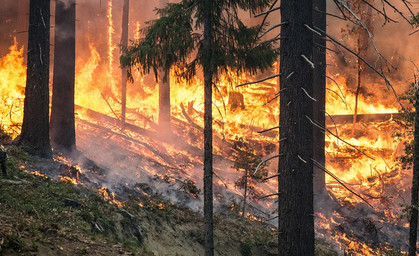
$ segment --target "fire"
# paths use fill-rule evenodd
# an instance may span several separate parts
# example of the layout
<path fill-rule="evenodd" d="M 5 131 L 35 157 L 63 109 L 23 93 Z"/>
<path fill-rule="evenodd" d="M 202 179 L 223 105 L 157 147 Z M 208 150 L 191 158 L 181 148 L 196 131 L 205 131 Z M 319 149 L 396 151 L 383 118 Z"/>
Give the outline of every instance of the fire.
<path fill-rule="evenodd" d="M 171 113 L 176 125 L 173 129 L 177 140 L 173 142 L 161 139 L 157 130 L 159 92 L 157 83 L 133 70 L 135 83 L 128 85 L 127 110 L 127 123 L 157 135 L 149 136 L 127 129 L 122 132 L 117 121 L 121 113 L 118 76 L 119 65 L 115 59 L 116 44 L 112 1 L 108 1 L 107 12 L 107 49 L 100 49 L 97 42 L 89 42 L 89 55 L 77 56 L 76 71 L 76 105 L 83 107 L 77 110 L 78 147 L 101 157 L 104 163 L 116 166 L 116 176 L 125 176 L 120 171 L 130 172 L 134 180 L 147 181 L 147 177 L 153 177 L 153 182 L 176 183 L 176 177 L 193 177 L 194 181 L 201 174 L 202 158 L 201 154 L 204 105 L 203 82 L 200 77 L 188 82 L 174 76 L 176 66 L 171 71 Z M 327 150 L 326 168 L 339 177 L 343 182 L 368 199 L 371 204 L 381 210 L 389 222 L 396 223 L 397 215 L 391 208 L 398 208 L 397 204 L 381 204 L 388 195 L 387 188 L 401 182 L 399 191 L 407 190 L 407 174 L 396 167 L 395 162 L 398 145 L 390 135 L 399 128 L 393 120 L 379 122 L 359 123 L 354 127 L 350 124 L 329 125 L 328 129 L 352 145 L 356 146 L 360 151 L 333 137 L 326 136 Z M 248 74 L 238 75 L 231 71 L 220 77 L 213 95 L 214 131 L 214 152 L 223 158 L 223 169 L 215 171 L 223 178 L 214 178 L 215 185 L 240 194 L 233 186 L 237 175 L 231 167 L 231 159 L 226 149 L 233 140 L 240 138 L 259 142 L 264 145 L 277 145 L 278 129 L 258 135 L 257 131 L 279 126 L 279 101 L 276 97 L 279 92 L 278 79 L 273 79 L 257 84 L 235 88 L 238 84 L 259 79 Z M 26 68 L 24 64 L 23 51 L 16 42 L 9 48 L 11 52 L 0 59 L 0 96 L 5 105 L 1 112 L 1 128 L 15 137 L 19 134 L 22 117 Z M 375 255 L 370 246 L 335 230 L 345 218 L 319 213 L 316 223 L 323 237 L 330 236 L 340 249 L 365 255 Z M 328 80 L 327 102 L 326 106 L 328 115 L 352 115 L 355 103 L 355 95 L 348 88 L 345 76 L 341 74 L 330 75 L 338 84 Z M 358 114 L 397 113 L 396 107 L 374 102 L 360 93 L 358 105 Z M 333 179 L 326 175 L 327 189 L 343 204 L 355 205 L 363 201 L 354 196 Z M 108 188 L 102 187 L 98 191 L 105 200 L 120 207 L 124 206 Z M 258 188 L 261 194 L 274 194 L 278 184 L 274 179 L 265 184 L 260 184 Z M 63 174 L 60 179 L 75 184 L 81 184 L 79 178 Z M 275 199 L 261 202 L 266 209 L 273 209 L 277 205 Z M 87 108 L 106 115 L 108 120 L 93 117 Z M 110 144 L 94 143 L 93 138 L 100 135 Z M 139 39 L 140 22 L 135 23 L 135 40 Z M 257 220 L 262 218 L 247 212 L 248 219 Z M 182 143 L 192 147 L 197 153 L 182 147 Z M 155 206 L 162 210 L 165 206 L 160 203 Z M 278 149 L 272 148 L 265 151 L 272 153 Z M 270 172 L 276 168 L 273 162 Z M 377 222 L 385 222 L 377 217 Z M 95 127 L 88 124 L 100 124 Z M 352 128 L 356 131 L 352 137 Z"/>
<path fill-rule="evenodd" d="M 115 195 L 114 192 L 110 192 L 106 187 L 103 187 L 98 190 L 99 193 L 105 201 L 109 201 L 109 202 L 118 206 L 119 207 L 123 207 L 123 203 L 115 199 Z"/>
<path fill-rule="evenodd" d="M 340 74 L 334 75 L 328 75 L 335 81 L 327 80 L 327 88 L 328 88 L 326 100 L 326 112 L 330 115 L 353 115 L 355 105 L 356 97 L 354 93 L 348 90 L 347 83 L 345 76 Z M 384 105 L 379 102 L 367 98 L 363 95 L 359 93 L 358 100 L 358 114 L 366 114 L 389 113 L 398 113 L 398 109 L 394 107 Z M 377 85 L 369 84 L 368 86 L 372 87 Z"/>
<path fill-rule="evenodd" d="M 3 103 L 3 107 L 0 111 L 0 128 L 5 131 L 14 138 L 20 133 L 20 126 L 23 119 L 23 103 L 26 80 L 26 67 L 24 64 L 24 59 L 23 55 L 24 49 L 23 47 L 18 48 L 16 38 L 13 45 L 9 48 L 10 52 L 0 59 L 0 98 Z"/>

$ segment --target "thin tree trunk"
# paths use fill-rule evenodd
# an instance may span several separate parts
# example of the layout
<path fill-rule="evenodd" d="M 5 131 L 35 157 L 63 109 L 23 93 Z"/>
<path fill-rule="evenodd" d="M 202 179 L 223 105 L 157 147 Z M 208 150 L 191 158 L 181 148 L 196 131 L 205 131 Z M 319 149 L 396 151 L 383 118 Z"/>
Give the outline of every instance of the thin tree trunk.
<path fill-rule="evenodd" d="M 243 208 L 242 217 L 245 218 L 246 214 L 246 207 L 247 201 L 246 203 L 247 198 L 248 182 L 248 172 L 249 172 L 246 168 L 245 173 L 245 178 L 244 191 Z"/>
<path fill-rule="evenodd" d="M 285 90 L 281 93 L 280 106 L 280 122 L 281 126 L 280 133 L 280 153 L 284 154 L 279 160 L 279 175 L 278 179 L 279 203 L 278 209 L 279 215 L 278 235 L 279 245 L 279 255 L 284 256 L 295 255 L 314 256 L 314 250 L 313 167 L 312 159 L 313 155 L 313 127 L 309 119 L 313 119 L 313 102 L 311 98 L 313 94 L 313 71 L 310 61 L 313 51 L 313 36 L 311 31 L 307 29 L 306 25 L 312 27 L 312 18 L 313 0 L 290 0 L 281 2 L 281 21 L 289 23 L 281 28 L 281 37 L 288 38 L 281 41 L 280 58 L 280 73 L 283 74 L 281 81 L 281 90 Z"/>
<path fill-rule="evenodd" d="M 353 119 L 352 132 L 352 137 L 354 137 L 355 133 L 355 126 L 357 122 L 358 103 L 359 94 L 361 87 L 361 83 L 362 71 L 361 62 L 362 61 L 358 60 L 357 69 L 357 74 L 358 78 L 357 87 L 355 95 L 355 103 Z M 360 50 L 358 50 L 358 55 L 360 52 Z"/>
<path fill-rule="evenodd" d="M 418 219 L 418 208 L 417 210 L 419 200 L 418 196 L 419 190 L 419 91 L 416 89 L 415 95 L 416 99 L 415 106 L 415 117 L 414 140 L 414 152 L 413 167 L 413 171 L 411 197 L 411 216 L 410 220 L 409 241 L 409 256 L 415 256 L 416 254 L 417 233 Z"/>
<path fill-rule="evenodd" d="M 70 152 L 76 148 L 75 129 L 74 101 L 75 79 L 75 17 L 76 13 L 75 8 L 75 0 L 57 0 L 55 11 L 55 33 L 54 56 L 53 90 L 51 112 L 51 138 L 54 148 L 68 152 Z"/>
<path fill-rule="evenodd" d="M 313 60 L 316 66 L 315 72 L 313 74 L 313 96 L 317 101 L 313 102 L 313 118 L 324 127 L 326 127 L 325 113 L 326 113 L 325 105 L 326 99 L 326 38 L 323 36 L 314 35 L 313 40 L 315 44 L 313 51 Z M 325 167 L 325 135 L 323 131 L 317 127 L 313 127 L 313 158 Z M 314 7 L 313 18 L 313 24 L 324 31 L 326 31 L 326 0 L 313 0 Z M 320 196 L 324 195 L 326 190 L 325 175 L 324 171 L 317 167 L 314 167 L 314 194 Z"/>
<path fill-rule="evenodd" d="M 159 125 L 162 131 L 166 131 L 166 132 L 170 131 L 171 121 L 170 104 L 170 75 L 168 70 L 165 71 L 161 70 L 159 80 Z"/>
<path fill-rule="evenodd" d="M 205 233 L 205 256 L 214 256 L 213 224 L 213 153 L 212 114 L 212 94 L 213 72 L 211 66 L 212 50 L 211 52 L 212 42 L 212 29 L 211 25 L 212 21 L 212 16 L 210 12 L 211 8 L 208 7 L 208 9 L 205 13 L 204 30 L 204 39 L 203 44 L 205 57 L 205 63 L 203 63 L 204 79 L 204 211 Z M 212 0 L 207 0 L 208 4 L 210 5 L 214 4 Z"/>
<path fill-rule="evenodd" d="M 170 90 L 170 70 L 160 70 L 159 83 L 159 124 L 161 131 L 166 133 L 171 131 L 171 113 Z M 161 0 L 160 3 L 161 8 L 165 7 L 169 0 Z"/>
<path fill-rule="evenodd" d="M 123 10 L 122 21 L 122 25 L 121 46 L 121 52 L 128 47 L 128 40 L 129 18 L 129 0 L 124 0 Z M 126 68 L 122 68 L 121 90 L 122 97 L 121 104 L 121 122 L 123 128 L 126 121 L 126 110 L 127 88 L 127 70 Z"/>
<path fill-rule="evenodd" d="M 24 105 L 24 114 L 21 134 L 17 142 L 27 151 L 31 154 L 49 158 L 52 154 L 49 137 L 49 73 L 50 41 L 50 0 L 30 0 L 29 28 L 28 43 L 27 76 Z"/>

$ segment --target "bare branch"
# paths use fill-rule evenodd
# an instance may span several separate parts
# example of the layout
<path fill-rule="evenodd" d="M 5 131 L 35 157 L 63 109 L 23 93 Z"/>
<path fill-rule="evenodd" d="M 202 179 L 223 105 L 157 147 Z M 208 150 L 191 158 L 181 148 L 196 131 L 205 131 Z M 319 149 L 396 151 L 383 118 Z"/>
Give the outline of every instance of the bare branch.
<path fill-rule="evenodd" d="M 358 59 L 365 63 L 365 64 L 377 74 L 381 77 L 382 77 L 385 82 L 386 86 L 391 88 L 399 104 L 404 111 L 405 109 L 405 108 L 403 104 L 401 102 L 393 86 L 384 74 L 380 72 L 368 62 L 358 54 L 356 53 L 352 50 L 329 35 L 327 33 L 315 26 L 314 25 L 314 29 L 315 29 L 323 34 L 331 40 L 342 47 L 349 52 L 357 57 L 358 57 Z"/>
<path fill-rule="evenodd" d="M 345 188 L 350 192 L 359 198 L 367 204 L 372 208 L 374 207 L 365 199 L 362 196 L 355 192 L 346 185 L 345 185 L 343 181 L 338 178 L 338 177 L 328 170 L 321 164 L 312 158 L 311 159 L 315 165 L 329 175 Z"/>
<path fill-rule="evenodd" d="M 333 17 L 343 20 L 347 20 L 346 19 L 334 14 L 325 12 L 315 9 L 314 10 L 314 11 L 320 13 Z"/>
<path fill-rule="evenodd" d="M 289 23 L 287 22 L 284 22 L 277 24 L 269 28 L 257 37 L 260 38 L 262 37 L 269 32 L 274 29 L 283 25 L 285 25 Z"/>
<path fill-rule="evenodd" d="M 277 193 L 273 193 L 275 194 L 271 194 L 259 197 L 258 199 L 262 199 L 270 197 L 276 196 L 280 195 Z"/>
<path fill-rule="evenodd" d="M 275 174 L 271 176 L 269 176 L 263 179 L 263 181 L 265 181 L 279 176 L 280 174 L 281 173 L 276 173 L 278 174 Z"/>
<path fill-rule="evenodd" d="M 257 166 L 255 172 L 252 174 L 254 175 L 258 172 L 259 168 L 262 164 L 275 158 L 277 158 L 283 155 L 284 154 L 280 154 L 273 156 L 260 162 Z"/>
<path fill-rule="evenodd" d="M 281 128 L 279 127 L 281 126 L 278 126 L 274 127 L 260 131 L 256 132 L 258 133 L 262 133 L 277 129 Z"/>
<path fill-rule="evenodd" d="M 350 143 L 331 132 L 328 128 L 324 127 L 320 124 L 315 121 L 314 121 L 307 116 L 305 117 L 314 125 L 320 129 L 321 129 L 326 132 L 327 132 L 331 135 L 338 139 L 344 143 L 348 145 L 356 150 L 367 157 L 373 160 L 375 160 L 376 159 L 372 157 L 365 153 L 356 146 Z"/>
<path fill-rule="evenodd" d="M 385 12 L 381 11 L 367 1 L 366 0 L 362 0 L 365 4 L 369 6 L 374 10 L 376 11 L 384 17 L 386 21 L 390 21 L 396 23 L 398 23 L 398 21 L 392 19 L 386 15 L 385 11 L 383 11 Z"/>
<path fill-rule="evenodd" d="M 312 67 L 310 68 L 315 69 L 315 66 L 313 62 L 309 60 L 306 56 L 302 54 L 303 55 L 299 55 Z"/>
<path fill-rule="evenodd" d="M 273 79 L 273 78 L 281 76 L 281 73 L 275 75 L 273 75 L 259 80 L 251 82 L 247 82 L 242 84 L 237 85 L 236 88 L 241 87 L 247 85 L 259 83 L 267 80 Z"/>
<path fill-rule="evenodd" d="M 265 15 L 270 13 L 281 9 L 281 7 L 275 7 L 277 8 L 273 8 L 264 12 L 254 15 L 255 18 L 260 16 Z"/>

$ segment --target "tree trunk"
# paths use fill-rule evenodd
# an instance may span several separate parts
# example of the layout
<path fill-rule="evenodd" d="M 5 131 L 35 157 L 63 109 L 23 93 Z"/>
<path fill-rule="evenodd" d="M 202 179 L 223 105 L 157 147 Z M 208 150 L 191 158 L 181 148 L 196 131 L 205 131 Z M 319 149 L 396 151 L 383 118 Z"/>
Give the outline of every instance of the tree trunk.
<path fill-rule="evenodd" d="M 313 126 L 308 118 L 313 119 L 313 102 L 311 98 L 313 94 L 313 69 L 309 60 L 312 56 L 313 50 L 313 34 L 305 25 L 312 27 L 312 18 L 313 0 L 290 0 L 281 2 L 281 21 L 289 23 L 281 28 L 281 37 L 287 39 L 281 41 L 280 58 L 280 71 L 282 75 L 280 83 L 282 92 L 280 102 L 280 122 L 281 126 L 280 133 L 280 153 L 284 154 L 279 160 L 279 175 L 278 179 L 279 203 L 279 228 L 278 232 L 279 242 L 279 255 L 287 256 L 292 255 L 314 256 L 313 177 Z"/>
<path fill-rule="evenodd" d="M 246 168 L 245 171 L 245 178 L 244 191 L 243 208 L 242 217 L 245 218 L 246 214 L 246 208 L 247 198 L 248 182 L 248 174 L 249 172 Z"/>
<path fill-rule="evenodd" d="M 50 0 L 30 0 L 29 30 L 28 41 L 27 72 L 27 77 L 25 93 L 24 108 L 24 113 L 22 129 L 18 142 L 23 148 L 31 154 L 49 158 L 52 154 L 49 137 L 49 73 L 50 41 Z"/>
<path fill-rule="evenodd" d="M 418 219 L 418 204 L 419 182 L 419 92 L 417 89 L 415 93 L 416 98 L 415 107 L 415 117 L 414 140 L 414 150 L 413 169 L 411 201 L 411 216 L 410 220 L 409 241 L 409 256 L 415 256 L 416 254 L 417 233 Z"/>
<path fill-rule="evenodd" d="M 317 101 L 313 102 L 313 117 L 321 126 L 326 127 L 325 113 L 326 113 L 325 105 L 326 99 L 326 37 L 315 34 L 312 41 L 315 43 L 313 50 L 313 61 L 316 66 L 315 72 L 313 74 L 313 96 Z M 317 127 L 313 127 L 313 158 L 322 165 L 325 166 L 325 135 L 323 131 Z M 324 31 L 326 31 L 326 0 L 313 0 L 313 24 Z M 314 167 L 314 195 L 322 196 L 326 193 L 325 175 L 324 171 L 317 167 Z"/>
<path fill-rule="evenodd" d="M 171 121 L 171 114 L 170 91 L 170 70 L 160 70 L 159 85 L 159 125 L 161 129 L 161 131 L 166 132 L 170 131 Z M 168 0 L 161 0 L 160 2 L 160 6 L 161 8 L 165 7 L 168 2 Z"/>
<path fill-rule="evenodd" d="M 213 142 L 212 129 L 212 95 L 213 71 L 211 66 L 212 50 L 212 29 L 211 25 L 212 21 L 212 16 L 210 12 L 211 8 L 208 7 L 208 9 L 205 13 L 204 32 L 204 38 L 203 42 L 204 52 L 204 61 L 203 65 L 204 79 L 204 211 L 205 233 L 205 256 L 214 256 L 213 226 L 213 147 L 212 140 Z M 214 4 L 212 0 L 208 0 L 208 5 Z"/>
<path fill-rule="evenodd" d="M 53 90 L 51 112 L 51 139 L 53 147 L 56 149 L 70 152 L 76 148 L 75 129 L 74 102 L 75 78 L 75 5 L 75 0 L 57 0 L 55 11 L 55 33 L 54 56 Z"/>
<path fill-rule="evenodd" d="M 128 46 L 128 42 L 129 16 L 129 0 L 124 0 L 123 8 L 122 23 L 121 47 L 121 54 L 125 48 L 126 50 Z M 126 121 L 126 113 L 127 81 L 127 68 L 122 68 L 121 89 L 122 100 L 121 101 L 121 122 L 123 128 Z"/>
<path fill-rule="evenodd" d="M 161 129 L 161 131 L 165 131 L 166 132 L 170 131 L 171 121 L 170 104 L 170 75 L 168 70 L 166 71 L 161 70 L 159 80 L 159 125 Z"/>

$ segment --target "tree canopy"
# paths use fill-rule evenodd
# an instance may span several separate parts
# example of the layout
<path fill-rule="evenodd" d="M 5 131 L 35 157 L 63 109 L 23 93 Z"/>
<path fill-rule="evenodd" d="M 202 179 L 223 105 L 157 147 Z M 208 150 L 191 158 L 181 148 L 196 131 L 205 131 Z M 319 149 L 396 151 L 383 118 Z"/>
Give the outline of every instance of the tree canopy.
<path fill-rule="evenodd" d="M 229 69 L 238 73 L 247 72 L 252 74 L 271 68 L 278 56 L 278 52 L 273 41 L 260 42 L 258 35 L 260 31 L 260 26 L 247 27 L 239 18 L 238 10 L 242 9 L 254 13 L 268 6 L 273 1 L 269 0 L 257 1 L 232 0 L 228 1 L 210 1 L 184 0 L 179 3 L 169 4 L 164 9 L 155 9 L 161 18 L 147 22 L 147 26 L 141 31 L 145 36 L 125 51 L 121 58 L 121 65 L 126 66 L 133 66 L 138 65 L 146 73 L 153 71 L 157 75 L 159 67 L 167 71 L 174 65 L 178 66 L 177 75 L 190 79 L 195 76 L 198 66 L 210 68 L 216 77 Z M 206 51 L 203 45 L 203 37 L 201 32 L 204 24 L 203 12 L 209 8 L 212 15 L 211 46 L 211 58 L 205 58 Z"/>

